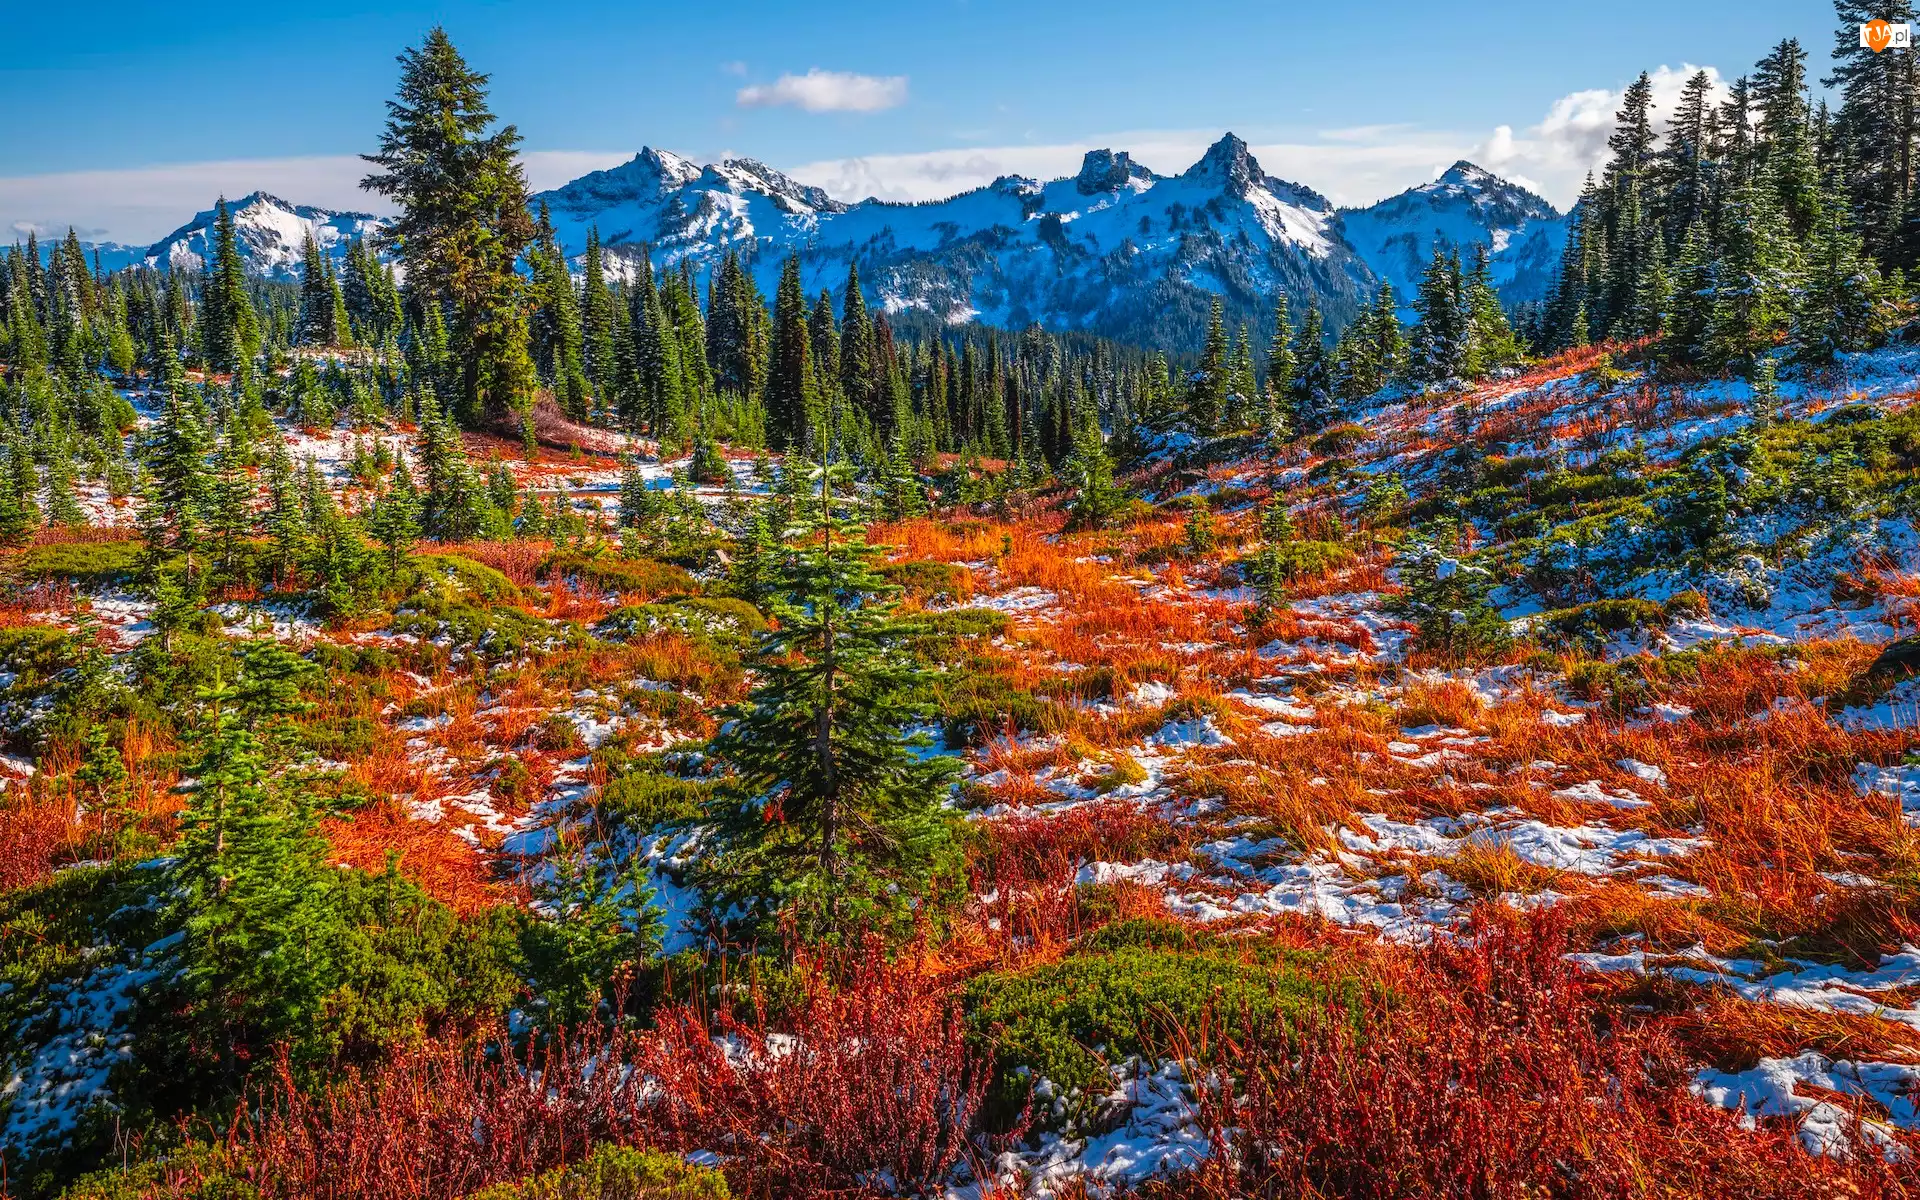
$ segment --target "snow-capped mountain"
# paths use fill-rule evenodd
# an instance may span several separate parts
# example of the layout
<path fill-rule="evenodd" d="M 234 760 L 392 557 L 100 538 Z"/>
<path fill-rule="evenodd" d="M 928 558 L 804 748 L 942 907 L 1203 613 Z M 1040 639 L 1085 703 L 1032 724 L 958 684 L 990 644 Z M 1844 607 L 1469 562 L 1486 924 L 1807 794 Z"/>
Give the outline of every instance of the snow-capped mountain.
<path fill-rule="evenodd" d="M 1459 249 L 1466 260 L 1475 242 L 1489 247 L 1494 278 L 1504 300 L 1513 305 L 1543 298 L 1554 278 L 1567 234 L 1567 218 L 1536 194 L 1468 162 L 1460 160 L 1438 178 L 1362 209 L 1343 210 L 1340 215 L 1345 237 L 1374 273 L 1393 285 L 1403 313 L 1409 312 L 1413 297 L 1436 243 Z"/>
<path fill-rule="evenodd" d="M 1544 296 L 1566 238 L 1566 219 L 1538 195 L 1463 161 L 1437 179 L 1366 208 L 1338 210 L 1311 188 L 1268 176 L 1240 139 L 1227 133 L 1184 173 L 1162 177 L 1115 149 L 1089 151 L 1076 175 L 1047 182 L 1012 175 L 943 200 L 909 204 L 867 200 L 849 205 L 749 158 L 702 165 L 670 152 L 646 148 L 629 161 L 534 196 L 576 262 L 596 229 L 615 274 L 629 274 L 645 247 L 658 270 L 690 263 L 702 277 L 729 251 L 737 251 L 770 300 L 786 257 L 798 256 L 807 293 L 842 289 L 850 263 L 857 263 L 868 302 L 889 311 L 1018 328 L 1034 322 L 1175 349 L 1198 348 L 1214 296 L 1223 297 L 1229 323 L 1264 330 L 1276 292 L 1286 291 L 1297 311 L 1308 299 L 1322 306 L 1330 329 L 1340 329 L 1383 278 L 1393 284 L 1406 314 L 1435 242 L 1462 248 L 1486 243 L 1503 297 L 1516 304 Z M 232 205 L 239 245 L 252 273 L 297 280 L 304 238 L 310 233 L 336 261 L 351 241 L 378 231 L 383 218 L 297 205 L 257 191 Z M 144 252 L 145 263 L 198 269 L 204 260 L 214 215 L 210 209 Z"/>
<path fill-rule="evenodd" d="M 617 262 L 649 246 L 657 268 L 690 259 L 702 271 L 736 249 L 770 297 L 785 257 L 798 255 L 808 293 L 843 286 L 850 262 L 857 262 L 868 301 L 893 312 L 922 311 L 950 321 L 973 319 L 1012 328 L 1034 322 L 1173 347 L 1198 346 L 1213 295 L 1225 296 L 1230 322 L 1259 325 L 1278 290 L 1319 301 L 1337 327 L 1372 286 L 1373 274 L 1339 234 L 1333 206 L 1312 189 L 1266 176 L 1242 140 L 1228 133 L 1182 175 L 1158 176 L 1119 151 L 1089 151 L 1078 175 L 1045 183 L 1014 175 L 941 201 L 905 205 L 872 200 L 847 205 L 750 159 L 701 167 L 670 153 L 646 149 L 629 162 L 533 197 L 548 206 L 563 245 L 577 254 L 594 228 Z"/>
<path fill-rule="evenodd" d="M 384 220 L 366 213 L 342 212 L 290 203 L 265 192 L 257 191 L 228 204 L 240 252 L 251 274 L 282 280 L 296 280 L 299 276 L 305 239 L 311 234 L 323 253 L 339 261 L 351 242 L 379 230 Z M 207 261 L 215 212 L 211 208 L 146 250 L 143 260 L 148 267 L 171 266 L 197 270 Z"/>

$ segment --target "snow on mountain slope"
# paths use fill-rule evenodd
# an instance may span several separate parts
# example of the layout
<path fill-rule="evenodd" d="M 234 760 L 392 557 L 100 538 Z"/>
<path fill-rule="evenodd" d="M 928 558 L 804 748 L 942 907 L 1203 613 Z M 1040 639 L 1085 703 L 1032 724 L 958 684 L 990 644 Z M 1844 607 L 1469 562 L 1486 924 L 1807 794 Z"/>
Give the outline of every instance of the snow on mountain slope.
<path fill-rule="evenodd" d="M 383 220 L 366 213 L 343 212 L 289 203 L 265 192 L 257 191 L 229 205 L 240 252 L 251 274 L 282 280 L 298 279 L 305 238 L 311 233 L 323 253 L 338 261 L 351 241 L 368 236 L 385 224 Z M 197 214 L 194 219 L 148 249 L 143 258 L 150 268 L 169 264 L 180 269 L 199 269 L 207 260 L 215 212 L 209 209 Z"/>
<path fill-rule="evenodd" d="M 1392 284 L 1405 314 L 1409 312 L 1415 290 L 1437 243 L 1459 249 L 1468 262 L 1473 244 L 1488 245 L 1496 285 L 1510 305 L 1542 298 L 1551 285 L 1567 232 L 1567 218 L 1536 194 L 1465 161 L 1459 161 L 1437 179 L 1363 209 L 1345 210 L 1339 213 L 1346 239 L 1374 273 Z"/>
<path fill-rule="evenodd" d="M 1550 284 L 1566 234 L 1565 218 L 1537 195 L 1462 161 L 1434 181 L 1364 209 L 1337 210 L 1315 190 L 1266 175 L 1241 139 L 1227 133 L 1184 173 L 1162 177 L 1115 149 L 1090 151 L 1077 175 L 1045 182 L 1012 175 L 940 201 L 905 204 L 870 199 L 848 205 L 752 159 L 705 165 L 648 147 L 631 160 L 532 197 L 534 208 L 546 207 L 561 242 L 577 258 L 596 229 L 614 274 L 630 274 L 644 247 L 658 269 L 690 262 L 702 276 L 735 250 L 770 299 L 787 256 L 798 256 L 807 293 L 842 289 L 850 265 L 857 262 L 868 301 L 892 313 L 923 313 L 951 322 L 977 320 L 1014 329 L 1035 322 L 1173 349 L 1196 349 L 1204 338 L 1211 302 L 1222 297 L 1228 322 L 1263 334 L 1275 293 L 1285 291 L 1296 310 L 1316 302 L 1337 331 L 1384 278 L 1393 283 L 1406 313 L 1434 244 L 1491 246 L 1496 280 L 1509 303 L 1540 298 Z M 295 205 L 258 191 L 232 206 L 241 251 L 253 273 L 287 281 L 298 277 L 302 245 L 309 232 L 335 260 L 352 240 L 377 231 L 381 217 Z M 197 269 L 205 259 L 213 214 L 209 210 L 144 252 L 144 262 Z"/>
<path fill-rule="evenodd" d="M 1090 151 L 1078 175 L 1045 183 L 1012 175 L 942 201 L 906 204 L 868 200 L 848 206 L 749 159 L 699 168 L 680 157 L 647 148 L 621 167 L 600 171 L 533 199 L 548 206 L 562 243 L 577 255 L 594 228 L 618 262 L 649 246 L 656 268 L 690 260 L 704 272 L 730 249 L 738 251 L 768 296 L 788 255 L 798 255 L 807 292 L 843 287 L 849 264 L 857 262 L 869 301 L 894 312 L 922 311 L 950 321 L 976 319 L 1014 328 L 1034 321 L 1176 348 L 1198 346 L 1213 295 L 1224 296 L 1230 322 L 1260 325 L 1277 290 L 1321 304 L 1337 327 L 1374 283 L 1372 274 L 1340 236 L 1333 206 L 1311 189 L 1266 176 L 1240 139 L 1228 133 L 1185 173 L 1157 176 L 1120 151 Z"/>

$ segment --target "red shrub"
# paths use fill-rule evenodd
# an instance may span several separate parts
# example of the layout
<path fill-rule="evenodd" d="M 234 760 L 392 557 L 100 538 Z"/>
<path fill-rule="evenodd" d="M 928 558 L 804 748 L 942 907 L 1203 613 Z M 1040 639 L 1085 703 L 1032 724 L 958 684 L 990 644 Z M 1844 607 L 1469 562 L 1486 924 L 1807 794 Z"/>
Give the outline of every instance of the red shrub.
<path fill-rule="evenodd" d="M 1872 1155 L 1843 1161 L 1807 1155 L 1789 1128 L 1742 1132 L 1732 1115 L 1690 1095 L 1691 1070 L 1661 1024 L 1604 1008 L 1593 983 L 1565 961 L 1566 935 L 1554 917 L 1532 922 L 1506 915 L 1477 918 L 1466 941 L 1437 943 L 1392 980 L 1393 998 L 1370 1000 L 1358 1031 L 1338 1007 L 1296 1031 L 1225 1048 L 1224 1059 L 1243 1075 L 1238 1087 L 1215 1082 L 1201 1091 L 1200 1115 L 1216 1151 L 1199 1172 L 1170 1186 L 1182 1196 L 1484 1197 L 1805 1196 L 1888 1196 L 1909 1194 L 1920 1178 L 1911 1164 L 1889 1164 Z"/>
<path fill-rule="evenodd" d="M 988 1061 L 968 1048 L 947 986 L 909 965 L 887 965 L 875 955 L 838 988 L 819 988 L 792 1014 L 788 1036 L 761 1020 L 742 1022 L 723 1017 L 712 1028 L 697 1010 L 685 1006 L 662 1016 L 657 1031 L 636 1046 L 635 1072 L 653 1084 L 639 1094 L 636 1118 L 650 1142 L 685 1151 L 708 1150 L 721 1155 L 736 1195 L 799 1196 L 877 1192 L 918 1194 L 933 1189 L 973 1148 L 969 1138 L 989 1077 Z"/>
<path fill-rule="evenodd" d="M 298 1086 L 282 1062 L 252 1117 L 236 1127 L 229 1140 L 264 1196 L 304 1200 L 452 1200 L 489 1183 L 515 1179 L 584 1157 L 593 1143 L 620 1135 L 624 1079 L 619 1071 L 592 1070 L 589 1055 L 564 1049 L 519 1061 L 488 1057 L 465 1045 L 442 1042 L 399 1053 L 373 1072 L 353 1072 L 321 1091 Z"/>
<path fill-rule="evenodd" d="M 968 1049 L 948 985 L 911 963 L 889 963 L 876 952 L 851 967 L 839 987 L 820 982 L 784 1021 L 709 1019 L 692 1005 L 663 1012 L 655 1030 L 503 1059 L 468 1043 L 438 1042 L 397 1054 L 374 1070 L 350 1072 L 326 1087 L 302 1086 L 282 1064 L 226 1139 L 233 1160 L 271 1200 L 455 1200 L 478 1188 L 579 1160 L 595 1144 L 608 1141 L 718 1154 L 737 1195 L 786 1197 L 932 1188 L 974 1151 L 970 1139 L 989 1073 L 988 1061 Z M 155 1196 L 199 1195 L 189 1162 Z"/>

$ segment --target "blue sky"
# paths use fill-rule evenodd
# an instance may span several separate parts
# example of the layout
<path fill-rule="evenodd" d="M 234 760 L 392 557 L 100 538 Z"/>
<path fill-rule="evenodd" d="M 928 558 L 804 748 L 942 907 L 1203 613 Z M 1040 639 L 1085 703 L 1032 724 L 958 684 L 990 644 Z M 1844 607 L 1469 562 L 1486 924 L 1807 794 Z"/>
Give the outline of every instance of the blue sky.
<path fill-rule="evenodd" d="M 12 49 L 0 88 L 0 226 L 78 224 L 90 235 L 149 241 L 213 200 L 208 187 L 236 193 L 262 185 L 307 203 L 357 204 L 351 155 L 372 147 L 395 76 L 394 53 L 440 21 L 477 68 L 493 73 L 495 110 L 522 128 L 534 184 L 546 187 L 652 143 L 704 160 L 731 153 L 757 157 L 846 196 L 918 197 L 975 185 L 1005 168 L 1038 175 L 1069 170 L 1087 145 L 1116 144 L 1161 171 L 1179 170 L 1225 128 L 1247 137 L 1269 171 L 1360 204 L 1418 182 L 1466 153 L 1565 202 L 1591 154 L 1597 113 L 1639 69 L 1708 65 L 1735 76 L 1783 35 L 1800 36 L 1820 73 L 1832 44 L 1832 8 L 1815 0 L 1615 0 L 1607 5 L 1378 3 L 1356 22 L 1347 6 L 1318 2 L 1052 3 L 944 0 L 913 4 L 635 3 L 378 5 L 349 0 L 305 8 L 214 3 L 194 7 L 133 3 L 90 3 L 84 23 L 59 5 L 17 5 L 6 21 Z"/>

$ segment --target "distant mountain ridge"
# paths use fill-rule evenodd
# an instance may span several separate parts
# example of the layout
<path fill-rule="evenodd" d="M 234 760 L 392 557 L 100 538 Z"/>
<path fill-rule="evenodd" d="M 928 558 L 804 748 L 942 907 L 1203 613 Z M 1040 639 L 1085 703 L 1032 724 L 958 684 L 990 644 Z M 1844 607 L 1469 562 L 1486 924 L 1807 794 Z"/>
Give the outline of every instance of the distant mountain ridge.
<path fill-rule="evenodd" d="M 327 209 L 290 203 L 264 191 L 256 191 L 228 204 L 238 247 L 250 273 L 271 279 L 294 280 L 299 277 L 305 240 L 311 234 L 323 253 L 337 262 L 352 242 L 378 231 L 387 221 L 371 214 Z M 197 271 L 208 261 L 215 214 L 214 208 L 196 214 L 193 219 L 147 249 L 142 261 L 148 267 L 170 266 Z"/>
<path fill-rule="evenodd" d="M 736 251 L 770 299 L 786 257 L 797 256 L 808 293 L 842 289 L 850 264 L 857 263 L 868 302 L 883 310 L 1018 328 L 1033 322 L 1179 350 L 1199 345 L 1214 296 L 1223 297 L 1229 323 L 1265 331 L 1276 292 L 1286 291 L 1297 310 L 1311 299 L 1337 330 L 1384 280 L 1393 284 L 1405 312 L 1434 246 L 1489 245 L 1496 281 L 1510 303 L 1539 299 L 1551 284 L 1566 234 L 1566 218 L 1534 193 L 1463 160 L 1436 179 L 1364 208 L 1338 209 L 1312 188 L 1266 175 L 1244 141 L 1229 132 L 1179 175 L 1158 175 L 1119 149 L 1088 150 L 1076 175 L 1045 182 L 1013 175 L 939 201 L 841 201 L 756 160 L 738 158 L 702 165 L 669 151 L 645 147 L 629 161 L 532 196 L 532 207 L 548 209 L 560 241 L 577 260 L 595 229 L 616 273 L 631 273 L 644 246 L 658 269 L 689 263 L 702 275 Z M 258 191 L 231 204 L 241 253 L 255 275 L 297 279 L 303 240 L 310 233 L 336 261 L 352 240 L 374 234 L 386 221 L 368 214 L 302 206 Z M 146 250 L 142 262 L 196 268 L 204 261 L 214 213 L 209 209 Z"/>
<path fill-rule="evenodd" d="M 1343 229 L 1350 243 L 1376 274 L 1393 285 L 1403 307 L 1409 307 L 1436 245 L 1457 249 L 1468 262 L 1474 243 L 1488 245 L 1495 283 L 1510 305 L 1543 299 L 1554 279 L 1567 234 L 1567 218 L 1537 194 L 1462 159 L 1432 182 L 1416 186 L 1366 208 L 1343 211 Z"/>
<path fill-rule="evenodd" d="M 798 255 L 808 292 L 843 286 L 850 264 L 857 263 L 869 301 L 888 311 L 923 311 L 949 321 L 977 320 L 1010 328 L 1036 323 L 1176 347 L 1198 344 L 1214 294 L 1225 296 L 1231 321 L 1259 325 L 1278 290 L 1319 302 L 1337 325 L 1370 293 L 1375 276 L 1334 231 L 1334 207 L 1317 191 L 1266 175 L 1241 139 L 1228 133 L 1180 176 L 1158 176 L 1119 150 L 1088 151 L 1077 175 L 1047 182 L 1012 175 L 944 200 L 907 204 L 870 200 L 846 204 L 754 160 L 736 159 L 706 166 L 649 147 L 624 164 L 533 197 L 548 206 L 562 243 L 577 253 L 593 228 L 616 262 L 649 246 L 656 266 L 710 268 L 728 251 L 737 252 L 769 296 L 787 255 Z"/>

